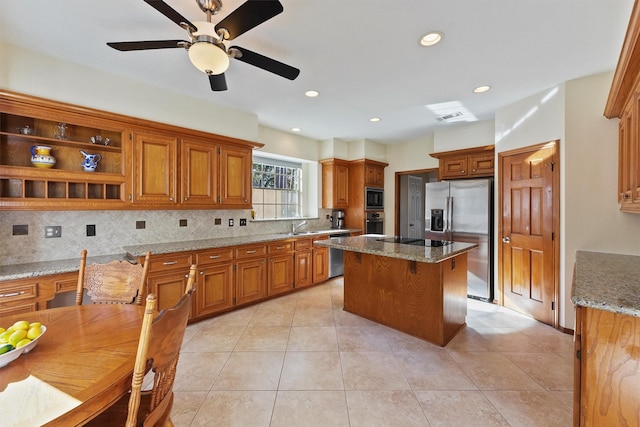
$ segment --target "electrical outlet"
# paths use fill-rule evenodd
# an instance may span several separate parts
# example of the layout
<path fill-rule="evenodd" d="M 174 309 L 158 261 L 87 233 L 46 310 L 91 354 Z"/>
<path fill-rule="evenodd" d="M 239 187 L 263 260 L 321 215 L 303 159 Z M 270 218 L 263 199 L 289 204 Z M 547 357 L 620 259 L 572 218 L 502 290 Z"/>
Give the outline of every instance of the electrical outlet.
<path fill-rule="evenodd" d="M 234 219 L 229 219 L 229 221 L 228 222 L 230 227 L 233 227 L 234 225 Z"/>
<path fill-rule="evenodd" d="M 48 238 L 61 237 L 61 226 L 45 226 L 45 238 Z"/>
<path fill-rule="evenodd" d="M 179 222 L 179 226 L 182 227 L 186 227 L 187 225 L 187 219 L 180 219 Z"/>
<path fill-rule="evenodd" d="M 246 226 L 247 224 L 247 219 L 245 218 L 241 218 L 239 224 L 241 226 Z"/>
<path fill-rule="evenodd" d="M 135 223 L 136 229 L 145 229 L 146 227 L 146 222 L 144 221 L 136 221 L 136 225 Z"/>
<path fill-rule="evenodd" d="M 221 225 L 221 218 L 215 218 L 214 221 L 214 225 Z"/>
<path fill-rule="evenodd" d="M 96 236 L 96 225 L 94 224 L 89 224 L 91 225 L 86 225 L 86 236 L 89 237 Z"/>
<path fill-rule="evenodd" d="M 16 236 L 17 235 L 28 235 L 28 225 L 13 225 L 12 235 Z"/>

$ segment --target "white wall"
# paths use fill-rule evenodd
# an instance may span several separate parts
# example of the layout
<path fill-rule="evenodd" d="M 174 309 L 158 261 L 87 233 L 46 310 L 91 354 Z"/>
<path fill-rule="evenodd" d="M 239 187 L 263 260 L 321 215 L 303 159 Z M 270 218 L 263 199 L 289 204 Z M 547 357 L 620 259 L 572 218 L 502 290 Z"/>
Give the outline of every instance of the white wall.
<path fill-rule="evenodd" d="M 387 161 L 389 165 L 385 170 L 385 182 L 384 186 L 385 190 L 385 234 L 393 234 L 395 221 L 395 172 L 438 168 L 438 160 L 428 155 L 434 151 L 434 142 L 433 135 L 428 135 L 408 142 L 395 144 L 387 146 Z"/>
<path fill-rule="evenodd" d="M 96 69 L 63 61 L 11 45 L 0 43 L 0 87 L 12 91 L 126 115 L 252 141 L 258 141 L 258 117 L 254 114 L 231 108 L 219 106 L 209 102 L 162 89 Z"/>
<path fill-rule="evenodd" d="M 564 280 L 567 285 L 566 294 L 568 299 L 576 250 L 583 250 L 640 255 L 640 215 L 620 212 L 617 202 L 618 119 L 609 120 L 602 115 L 614 73 L 603 73 L 596 75 L 566 82 L 566 107 L 565 120 L 566 134 L 565 161 L 563 165 L 565 185 L 564 209 L 565 213 L 564 241 L 565 241 Z M 568 300 L 565 305 L 568 311 L 572 307 Z"/>
<path fill-rule="evenodd" d="M 483 121 L 467 123 L 462 123 L 439 129 L 434 132 L 434 152 L 444 152 L 461 149 L 491 145 L 495 144 L 495 129 L 493 120 L 487 120 Z"/>
<path fill-rule="evenodd" d="M 617 120 L 607 120 L 602 116 L 610 87 L 613 73 L 607 72 L 570 81 L 541 92 L 519 101 L 497 112 L 495 122 L 496 152 L 506 151 L 556 139 L 560 140 L 560 271 L 560 326 L 574 329 L 574 308 L 570 301 L 572 273 L 576 250 L 589 250 L 640 255 L 640 215 L 625 214 L 619 213 L 616 199 L 617 187 Z M 496 175 L 496 189 L 500 185 Z"/>

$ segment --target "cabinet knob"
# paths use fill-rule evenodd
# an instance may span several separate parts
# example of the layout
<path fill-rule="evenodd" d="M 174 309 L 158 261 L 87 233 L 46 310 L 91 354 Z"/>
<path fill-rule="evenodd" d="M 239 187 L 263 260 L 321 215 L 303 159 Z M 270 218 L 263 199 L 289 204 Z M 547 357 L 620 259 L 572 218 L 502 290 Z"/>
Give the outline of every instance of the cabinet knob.
<path fill-rule="evenodd" d="M 189 199 L 190 198 L 186 197 L 185 196 L 184 201 L 188 201 Z"/>
<path fill-rule="evenodd" d="M 170 197 L 169 200 L 172 201 L 175 199 L 172 197 Z"/>
<path fill-rule="evenodd" d="M 464 174 L 465 172 L 465 170 L 462 170 L 461 173 Z"/>

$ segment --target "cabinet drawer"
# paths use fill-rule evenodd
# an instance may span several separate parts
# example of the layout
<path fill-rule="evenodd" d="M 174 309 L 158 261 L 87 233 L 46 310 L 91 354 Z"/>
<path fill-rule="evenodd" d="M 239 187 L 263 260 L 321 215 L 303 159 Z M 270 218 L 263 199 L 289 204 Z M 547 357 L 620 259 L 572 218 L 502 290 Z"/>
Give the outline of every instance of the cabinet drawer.
<path fill-rule="evenodd" d="M 0 286 L 0 304 L 20 300 L 34 298 L 38 296 L 38 284 L 37 280 L 32 282 L 12 283 L 7 283 Z"/>
<path fill-rule="evenodd" d="M 150 260 L 149 272 L 154 272 L 184 268 L 189 268 L 193 263 L 193 255 L 190 253 L 176 253 L 159 256 L 152 256 Z"/>
<path fill-rule="evenodd" d="M 220 249 L 215 249 L 199 252 L 196 255 L 196 263 L 200 266 L 218 263 L 223 262 L 228 262 L 233 260 L 233 248 L 222 248 Z"/>
<path fill-rule="evenodd" d="M 295 241 L 295 250 L 297 251 L 309 249 L 312 247 L 312 240 L 310 239 L 300 239 Z"/>
<path fill-rule="evenodd" d="M 265 244 L 260 245 L 253 245 L 241 246 L 236 248 L 236 254 L 235 252 L 236 259 L 242 259 L 258 257 L 262 256 L 266 256 L 267 252 L 267 248 Z"/>
<path fill-rule="evenodd" d="M 288 253 L 294 251 L 294 242 L 290 241 L 280 241 L 282 242 L 270 243 L 268 246 L 268 254 L 275 254 Z"/>
<path fill-rule="evenodd" d="M 78 271 L 73 273 L 68 273 L 54 276 L 53 282 L 54 284 L 54 292 L 57 293 L 72 291 L 76 292 L 77 288 L 78 276 Z"/>

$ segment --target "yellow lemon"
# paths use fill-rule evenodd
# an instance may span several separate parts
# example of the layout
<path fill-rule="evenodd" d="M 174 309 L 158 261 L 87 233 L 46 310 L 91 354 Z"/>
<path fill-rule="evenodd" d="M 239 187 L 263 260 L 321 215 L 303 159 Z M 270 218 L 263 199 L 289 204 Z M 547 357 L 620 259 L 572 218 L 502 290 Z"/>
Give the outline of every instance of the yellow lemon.
<path fill-rule="evenodd" d="M 5 330 L 7 331 L 5 332 L 12 332 L 16 330 L 17 329 L 13 326 L 11 326 Z"/>
<path fill-rule="evenodd" d="M 9 338 L 13 332 L 14 331 L 5 331 L 4 333 L 0 334 L 0 343 L 7 343 L 9 342 Z"/>
<path fill-rule="evenodd" d="M 41 326 L 37 325 L 39 326 L 34 326 L 30 327 L 27 333 L 27 338 L 31 339 L 32 340 L 38 337 L 42 332 Z"/>
<path fill-rule="evenodd" d="M 29 328 L 36 327 L 36 326 L 39 327 L 41 326 L 41 323 L 39 322 L 34 322 L 29 324 Z"/>
<path fill-rule="evenodd" d="M 13 348 L 14 347 L 10 344 L 4 344 L 0 345 L 0 355 L 8 352 L 12 350 Z"/>
<path fill-rule="evenodd" d="M 15 347 L 17 343 L 24 339 L 27 335 L 27 331 L 22 329 L 13 332 L 10 336 L 8 342 L 11 344 Z"/>
<path fill-rule="evenodd" d="M 15 322 L 13 326 L 14 330 L 28 330 L 29 328 L 29 322 L 25 320 L 23 320 Z"/>
<path fill-rule="evenodd" d="M 30 343 L 31 341 L 31 339 L 25 338 L 21 340 L 14 346 L 17 348 L 19 348 Z"/>
<path fill-rule="evenodd" d="M 6 329 L 1 327 L 0 328 L 0 334 L 4 333 L 5 331 L 6 333 Z"/>

